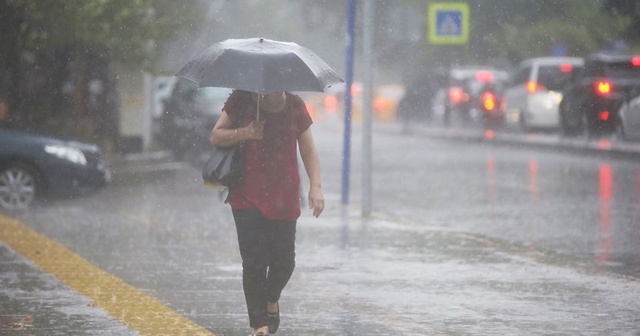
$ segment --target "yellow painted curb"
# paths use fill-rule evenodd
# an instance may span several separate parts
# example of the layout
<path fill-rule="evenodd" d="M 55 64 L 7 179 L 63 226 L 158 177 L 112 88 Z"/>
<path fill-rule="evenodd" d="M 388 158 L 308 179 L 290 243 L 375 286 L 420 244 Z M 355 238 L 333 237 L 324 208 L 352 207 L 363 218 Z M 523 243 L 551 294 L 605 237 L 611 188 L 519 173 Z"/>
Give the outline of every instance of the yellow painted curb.
<path fill-rule="evenodd" d="M 157 300 L 139 291 L 122 280 L 100 269 L 62 245 L 53 241 L 31 229 L 27 226 L 13 219 L 0 214 L 0 239 L 8 245 L 18 253 L 29 259 L 44 271 L 53 275 L 69 287 L 92 300 L 95 306 L 99 307 L 141 335 L 157 336 L 162 335 L 190 335 L 215 336 L 215 335 L 164 305 Z"/>

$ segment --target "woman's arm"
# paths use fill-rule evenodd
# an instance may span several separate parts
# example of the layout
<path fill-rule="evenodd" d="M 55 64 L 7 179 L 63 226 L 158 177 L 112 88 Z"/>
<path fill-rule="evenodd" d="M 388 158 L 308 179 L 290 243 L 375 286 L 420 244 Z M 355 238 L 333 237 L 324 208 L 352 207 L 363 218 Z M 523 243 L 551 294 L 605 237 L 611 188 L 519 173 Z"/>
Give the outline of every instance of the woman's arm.
<path fill-rule="evenodd" d="M 310 188 L 308 198 L 309 208 L 313 210 L 313 215 L 316 217 L 320 216 L 324 208 L 324 198 L 321 186 L 321 179 L 319 159 L 310 128 L 309 128 L 299 136 L 298 141 L 300 154 L 310 182 Z"/>
<path fill-rule="evenodd" d="M 252 121 L 247 127 L 233 128 L 233 123 L 225 111 L 222 111 L 221 115 L 211 132 L 210 142 L 213 146 L 222 148 L 226 147 L 230 147 L 241 141 L 248 140 L 257 140 L 262 139 L 263 134 L 264 122 Z"/>

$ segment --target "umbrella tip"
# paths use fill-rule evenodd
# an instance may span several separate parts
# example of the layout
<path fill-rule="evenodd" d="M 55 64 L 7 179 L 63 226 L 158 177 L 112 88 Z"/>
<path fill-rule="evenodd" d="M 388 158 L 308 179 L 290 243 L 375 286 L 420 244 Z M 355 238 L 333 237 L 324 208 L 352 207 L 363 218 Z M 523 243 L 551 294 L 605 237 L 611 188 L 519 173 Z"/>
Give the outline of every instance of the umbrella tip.
<path fill-rule="evenodd" d="M 265 42 L 264 41 L 264 38 L 260 38 L 259 41 L 261 43 Z"/>

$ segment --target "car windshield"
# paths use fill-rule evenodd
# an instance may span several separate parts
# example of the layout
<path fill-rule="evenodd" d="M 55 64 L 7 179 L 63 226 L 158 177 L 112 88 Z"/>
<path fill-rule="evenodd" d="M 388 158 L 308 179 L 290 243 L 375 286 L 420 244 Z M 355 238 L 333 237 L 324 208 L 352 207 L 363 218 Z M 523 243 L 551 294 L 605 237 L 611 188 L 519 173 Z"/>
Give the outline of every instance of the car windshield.
<path fill-rule="evenodd" d="M 483 71 L 491 71 L 491 70 L 485 67 L 471 67 L 467 68 L 457 68 L 451 69 L 450 76 L 452 80 L 457 81 L 463 81 L 469 79 L 474 78 L 478 72 Z"/>
<path fill-rule="evenodd" d="M 543 65 L 545 66 L 540 66 L 538 76 L 538 83 L 544 85 L 547 89 L 552 90 L 561 90 L 569 79 L 571 75 L 571 71 L 562 71 L 560 65 Z"/>
<path fill-rule="evenodd" d="M 617 63 L 612 63 L 608 64 L 605 68 L 605 76 L 613 78 L 640 78 L 640 66 L 635 66 L 630 62 L 621 62 Z"/>
<path fill-rule="evenodd" d="M 452 85 L 459 85 L 463 86 L 473 95 L 478 94 L 489 82 L 498 89 L 508 80 L 509 76 L 507 72 L 484 67 L 482 68 L 474 68 L 452 69 L 451 76 L 451 81 Z"/>

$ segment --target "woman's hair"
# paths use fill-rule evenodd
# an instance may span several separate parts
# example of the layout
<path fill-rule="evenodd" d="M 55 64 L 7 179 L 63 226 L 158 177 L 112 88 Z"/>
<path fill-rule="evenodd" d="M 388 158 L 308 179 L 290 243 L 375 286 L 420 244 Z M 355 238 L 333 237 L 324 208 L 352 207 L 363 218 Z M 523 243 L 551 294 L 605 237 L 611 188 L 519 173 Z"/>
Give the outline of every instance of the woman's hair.
<path fill-rule="evenodd" d="M 244 101 L 245 100 L 250 101 L 248 100 L 253 100 L 257 94 L 249 91 L 239 89 L 235 89 L 232 91 L 236 92 L 239 98 Z"/>

